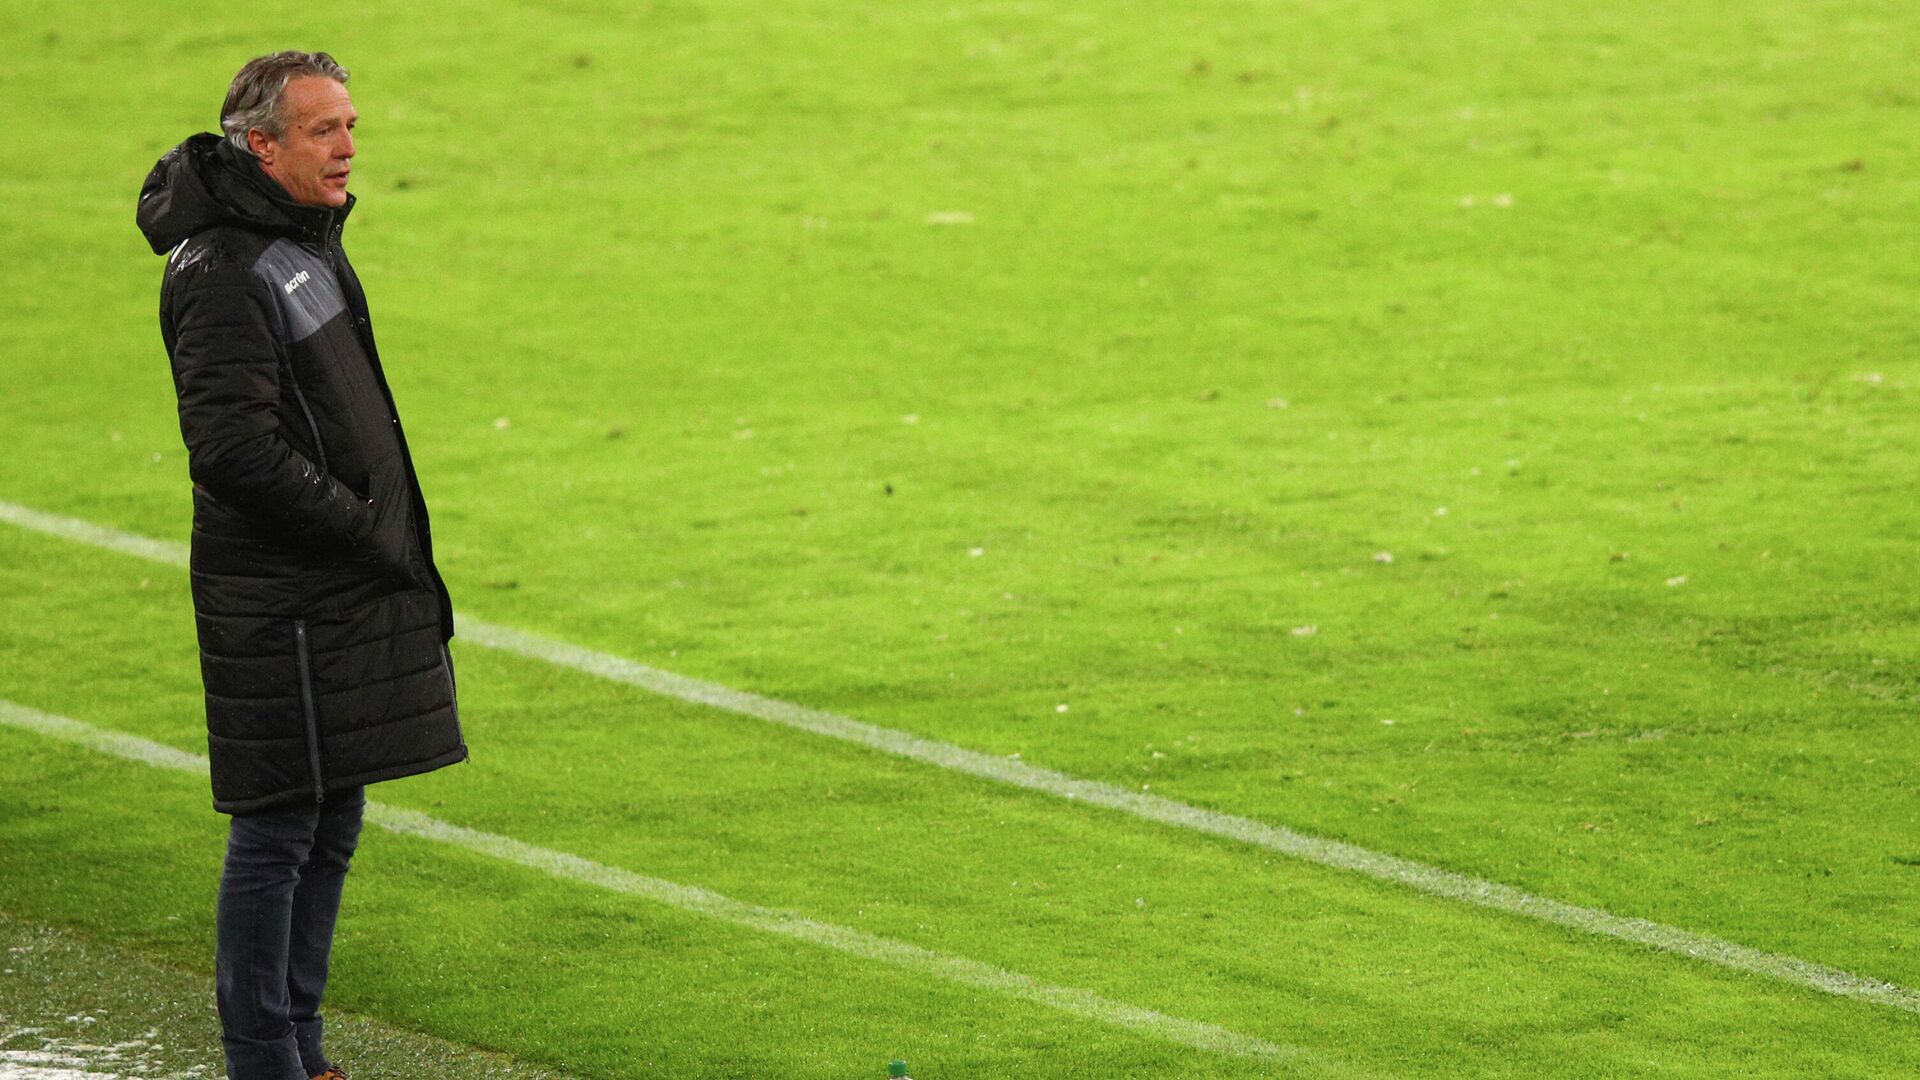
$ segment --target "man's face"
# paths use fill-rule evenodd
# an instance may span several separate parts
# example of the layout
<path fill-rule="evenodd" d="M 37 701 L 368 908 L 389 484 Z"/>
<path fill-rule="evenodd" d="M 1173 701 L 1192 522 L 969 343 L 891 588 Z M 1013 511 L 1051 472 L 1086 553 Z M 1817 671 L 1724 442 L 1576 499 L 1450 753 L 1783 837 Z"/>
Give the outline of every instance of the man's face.
<path fill-rule="evenodd" d="M 348 175 L 355 148 L 351 131 L 358 119 L 344 84 L 324 76 L 299 76 L 288 81 L 282 104 L 287 122 L 282 136 L 276 139 L 257 127 L 249 132 L 248 143 L 266 173 L 279 183 L 296 203 L 312 206 L 338 207 L 346 203 Z"/>

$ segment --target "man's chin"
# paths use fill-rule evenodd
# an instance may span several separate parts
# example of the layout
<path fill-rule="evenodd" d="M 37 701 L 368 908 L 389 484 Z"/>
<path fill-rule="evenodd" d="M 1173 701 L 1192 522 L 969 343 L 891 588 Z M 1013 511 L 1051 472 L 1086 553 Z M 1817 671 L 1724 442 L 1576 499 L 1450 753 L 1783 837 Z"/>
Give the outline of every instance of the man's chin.
<path fill-rule="evenodd" d="M 346 189 L 326 187 L 321 189 L 317 194 L 309 197 L 295 197 L 294 201 L 303 205 L 324 208 L 338 208 L 345 205 L 348 197 Z"/>

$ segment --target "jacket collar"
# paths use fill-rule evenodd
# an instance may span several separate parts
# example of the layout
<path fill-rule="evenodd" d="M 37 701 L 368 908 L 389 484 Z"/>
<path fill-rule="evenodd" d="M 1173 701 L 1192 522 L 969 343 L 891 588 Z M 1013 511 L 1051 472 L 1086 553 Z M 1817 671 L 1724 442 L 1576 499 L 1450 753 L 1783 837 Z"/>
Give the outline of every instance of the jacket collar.
<path fill-rule="evenodd" d="M 265 198 L 279 217 L 284 218 L 284 231 L 306 244 L 320 250 L 338 242 L 346 220 L 357 200 L 350 192 L 345 204 L 337 208 L 309 206 L 295 202 L 273 178 L 267 175 L 253 155 L 223 139 L 214 150 L 222 165 L 242 178 Z"/>

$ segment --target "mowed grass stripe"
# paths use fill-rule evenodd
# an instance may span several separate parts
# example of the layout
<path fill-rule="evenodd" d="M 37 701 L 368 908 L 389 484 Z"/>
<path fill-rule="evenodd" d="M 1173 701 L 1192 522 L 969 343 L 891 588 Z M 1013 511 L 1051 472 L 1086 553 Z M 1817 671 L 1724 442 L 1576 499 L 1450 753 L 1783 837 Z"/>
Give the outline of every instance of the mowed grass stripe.
<path fill-rule="evenodd" d="M 1125 813 L 1138 818 L 1248 844 L 1299 860 L 1405 886 L 1430 895 L 1632 943 L 1826 993 L 1920 1014 L 1920 991 L 1796 957 L 1765 951 L 1670 925 L 1542 897 L 1514 887 L 1381 852 L 1048 769 L 654 668 L 631 660 L 508 627 L 461 618 L 462 637 L 471 642 L 697 704 L 701 704 L 996 782 Z M 0 500 L 0 520 L 46 534 L 178 566 L 188 564 L 185 547 Z"/>
<path fill-rule="evenodd" d="M 794 939 L 954 983 L 1030 1001 L 1076 1016 L 1217 1054 L 1307 1064 L 1321 1057 L 1296 1047 L 1288 1047 L 1206 1023 L 1180 1018 L 1110 999 L 1079 988 L 1049 984 L 1014 971 L 736 899 L 703 888 L 651 877 L 497 834 L 470 829 L 411 810 L 368 801 L 367 819 L 388 831 L 433 840 L 583 884 L 641 898 L 720 921 Z M 155 742 L 0 699 L 0 723 L 150 766 L 205 776 L 207 758 Z"/>

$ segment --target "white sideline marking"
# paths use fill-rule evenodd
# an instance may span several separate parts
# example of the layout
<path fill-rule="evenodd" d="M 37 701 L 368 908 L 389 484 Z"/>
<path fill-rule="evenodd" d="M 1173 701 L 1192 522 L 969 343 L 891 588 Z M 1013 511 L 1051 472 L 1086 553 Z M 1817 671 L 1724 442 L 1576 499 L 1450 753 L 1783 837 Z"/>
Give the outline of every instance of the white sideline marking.
<path fill-rule="evenodd" d="M 86 1071 L 65 1067 L 79 1059 L 64 1055 L 26 1051 L 0 1051 L 0 1080 L 131 1080 L 121 1074 Z"/>
<path fill-rule="evenodd" d="M 0 520 L 25 529 L 183 568 L 189 567 L 189 548 L 183 544 L 131 534 L 78 519 L 50 514 L 22 505 L 0 500 Z"/>
<path fill-rule="evenodd" d="M 1020 973 L 781 910 L 740 901 L 703 888 L 651 877 L 503 836 L 466 828 L 415 811 L 368 801 L 366 819 L 391 832 L 438 841 L 569 880 L 644 899 L 725 922 L 794 939 L 964 985 L 1031 1001 L 1070 1014 L 1205 1051 L 1239 1057 L 1304 1061 L 1317 1057 L 1299 1048 L 1283 1046 L 1214 1025 L 1183 1019 L 1109 999 L 1082 989 L 1049 984 Z M 205 776 L 209 765 L 206 757 L 0 699 L 0 723 L 150 766 Z"/>
<path fill-rule="evenodd" d="M 138 1077 L 157 1075 L 157 1068 L 149 1064 L 143 1051 L 160 1049 L 160 1045 L 149 1037 L 132 1039 L 118 1043 L 102 1044 L 47 1037 L 43 1029 L 30 1027 L 16 1028 L 0 1027 L 0 1047 L 27 1039 L 39 1048 L 0 1049 L 0 1080 L 134 1080 Z M 190 1080 L 204 1072 L 203 1066 L 194 1066 L 175 1074 L 175 1080 Z M 67 1018 L 91 1025 L 93 1016 Z M 97 1071 L 109 1068 L 115 1071 Z"/>
<path fill-rule="evenodd" d="M 1242 842 L 1308 862 L 1402 885 L 1435 896 L 1632 943 L 1831 994 L 1920 1013 L 1920 991 L 1783 954 L 1772 953 L 1646 919 L 1631 918 L 1527 893 L 1517 888 L 1384 853 L 1051 770 L 653 668 L 630 660 L 508 627 L 461 618 L 462 636 L 475 643 L 694 703 L 702 704 L 1000 783 L 1111 809 L 1150 821 Z M 177 565 L 186 565 L 186 546 L 146 538 L 0 501 L 0 519 L 35 531 Z"/>

